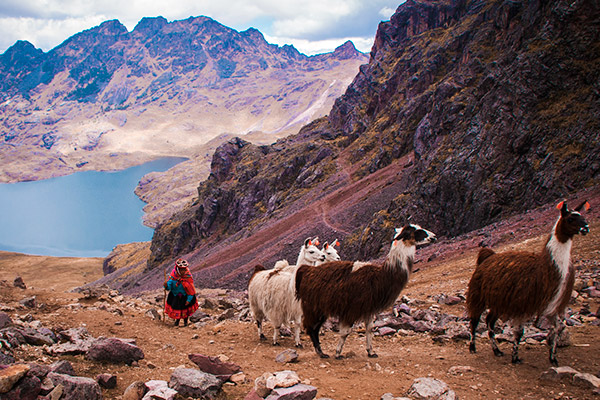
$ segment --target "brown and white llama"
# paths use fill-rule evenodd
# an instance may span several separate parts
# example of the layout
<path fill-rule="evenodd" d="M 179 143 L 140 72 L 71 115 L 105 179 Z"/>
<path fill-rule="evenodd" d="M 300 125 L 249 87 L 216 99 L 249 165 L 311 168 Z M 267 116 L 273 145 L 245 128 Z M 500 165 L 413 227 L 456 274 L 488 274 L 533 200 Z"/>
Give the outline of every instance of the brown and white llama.
<path fill-rule="evenodd" d="M 263 321 L 266 317 L 274 326 L 273 345 L 278 345 L 278 332 L 280 328 L 290 322 L 294 322 L 295 345 L 301 348 L 300 335 L 302 316 L 302 312 L 299 301 L 294 296 L 294 287 L 296 267 L 288 265 L 287 260 L 277 261 L 275 268 L 267 270 L 261 265 L 255 266 L 254 272 L 249 282 L 248 293 L 250 308 L 257 326 L 260 340 L 266 340 L 262 328 Z M 307 238 L 301 248 L 297 262 L 313 266 L 317 263 L 324 260 L 325 256 L 314 243 L 313 239 Z"/>
<path fill-rule="evenodd" d="M 477 328 L 482 312 L 489 310 L 486 320 L 492 349 L 496 356 L 504 355 L 495 341 L 494 326 L 498 318 L 505 321 L 512 320 L 514 331 L 514 341 L 512 351 L 512 363 L 520 363 L 518 347 L 523 335 L 523 323 L 536 316 L 548 318 L 552 326 L 547 337 L 549 348 L 549 360 L 554 365 L 558 365 L 556 357 L 557 339 L 563 329 L 562 318 L 570 298 L 574 283 L 574 268 L 570 260 L 570 256 L 573 236 L 580 233 L 585 236 L 589 231 L 588 224 L 579 211 L 583 208 L 589 209 L 589 204 L 585 201 L 573 211 L 568 210 L 566 202 L 560 202 L 557 207 L 560 211 L 560 216 L 540 253 L 510 251 L 501 253 L 496 253 L 488 248 L 481 249 L 477 259 L 477 266 L 469 283 L 466 303 L 471 327 L 470 353 L 476 353 L 475 341 Z"/>
<path fill-rule="evenodd" d="M 316 268 L 305 266 L 299 267 L 296 276 L 296 296 L 301 302 L 304 316 L 303 325 L 311 339 L 316 352 L 322 358 L 329 357 L 320 349 L 319 330 L 328 317 L 337 317 L 339 321 L 339 331 L 340 337 L 336 350 L 335 358 L 341 358 L 342 347 L 355 322 L 364 321 L 366 328 L 366 348 L 369 357 L 378 357 L 372 348 L 372 327 L 376 314 L 392 305 L 408 281 L 411 272 L 417 245 L 429 243 L 435 240 L 434 234 L 416 225 L 407 225 L 401 229 L 397 229 L 388 255 L 382 266 L 368 263 L 357 263 L 350 261 L 338 261 L 325 263 Z"/>

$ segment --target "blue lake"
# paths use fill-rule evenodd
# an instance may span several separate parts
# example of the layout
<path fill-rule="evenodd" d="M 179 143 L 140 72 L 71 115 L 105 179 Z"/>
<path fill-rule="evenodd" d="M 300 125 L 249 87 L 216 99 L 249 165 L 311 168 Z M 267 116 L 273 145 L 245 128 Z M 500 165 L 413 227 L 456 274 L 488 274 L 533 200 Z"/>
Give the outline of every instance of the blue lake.
<path fill-rule="evenodd" d="M 164 158 L 138 166 L 119 171 L 107 172 L 85 171 L 66 176 L 31 182 L 0 184 L 0 250 L 40 255 L 84 257 L 106 257 L 117 244 L 151 240 L 154 230 L 142 224 L 143 208 L 145 204 L 134 194 L 134 190 L 142 176 L 153 171 L 164 171 L 186 159 L 182 158 Z"/>

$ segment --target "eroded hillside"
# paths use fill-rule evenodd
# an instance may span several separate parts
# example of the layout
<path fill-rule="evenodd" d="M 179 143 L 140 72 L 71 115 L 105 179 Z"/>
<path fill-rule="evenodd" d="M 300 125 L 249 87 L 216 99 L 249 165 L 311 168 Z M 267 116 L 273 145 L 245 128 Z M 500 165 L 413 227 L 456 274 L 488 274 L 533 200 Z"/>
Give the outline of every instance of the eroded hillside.
<path fill-rule="evenodd" d="M 213 159 L 211 176 L 198 187 L 199 199 L 156 230 L 148 268 L 152 270 L 182 253 L 196 261 L 196 270 L 205 270 L 206 282 L 219 286 L 237 273 L 248 272 L 256 262 L 270 264 L 281 257 L 293 260 L 304 237 L 318 235 L 324 240 L 344 239 L 346 256 L 351 259 L 380 258 L 393 229 L 411 219 L 446 237 L 451 238 L 598 184 L 600 158 L 598 74 L 599 12 L 591 2 L 568 3 L 559 0 L 547 3 L 490 1 L 422 2 L 410 1 L 401 5 L 390 21 L 380 24 L 369 64 L 364 66 L 344 95 L 337 100 L 329 116 L 305 126 L 299 134 L 260 148 L 236 139 L 220 148 Z"/>

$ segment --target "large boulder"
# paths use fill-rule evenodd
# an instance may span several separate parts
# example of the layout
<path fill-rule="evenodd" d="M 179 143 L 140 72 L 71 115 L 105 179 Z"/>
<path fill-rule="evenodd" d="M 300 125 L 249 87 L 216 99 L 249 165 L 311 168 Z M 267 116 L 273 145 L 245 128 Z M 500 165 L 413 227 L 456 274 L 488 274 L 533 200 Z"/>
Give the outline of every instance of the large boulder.
<path fill-rule="evenodd" d="M 144 354 L 142 350 L 135 345 L 118 338 L 100 338 L 93 342 L 86 354 L 86 358 L 96 361 L 103 361 L 115 363 L 122 363 L 130 365 L 134 362 L 144 358 Z"/>
<path fill-rule="evenodd" d="M 302 384 L 297 384 L 291 387 L 283 388 L 274 388 L 265 400 L 311 400 L 315 398 L 317 394 L 317 388 L 313 386 Z"/>
<path fill-rule="evenodd" d="M 37 400 L 39 395 L 41 391 L 41 380 L 37 377 L 33 375 L 28 373 L 15 384 L 10 391 L 0 394 L 0 399 L 5 400 Z"/>
<path fill-rule="evenodd" d="M 425 400 L 453 400 L 457 399 L 455 392 L 449 388 L 449 386 L 443 381 L 431 378 L 416 378 L 406 394 L 412 399 Z"/>
<path fill-rule="evenodd" d="M 138 400 L 142 399 L 149 389 L 142 381 L 135 381 L 128 386 L 122 396 L 122 400 Z"/>
<path fill-rule="evenodd" d="M 17 364 L 8 367 L 4 369 L 0 370 L 0 393 L 5 393 L 11 390 L 15 383 L 21 379 L 29 371 L 30 367 L 25 364 Z"/>
<path fill-rule="evenodd" d="M 31 328 L 24 328 L 20 330 L 22 334 L 28 344 L 36 346 L 41 346 L 45 345 L 52 346 L 56 341 L 50 336 L 45 334 L 38 330 Z"/>
<path fill-rule="evenodd" d="M 59 332 L 60 340 L 64 342 L 53 345 L 49 350 L 50 354 L 55 355 L 70 355 L 85 354 L 89 349 L 91 345 L 95 340 L 83 326 L 79 328 L 73 328 Z"/>
<path fill-rule="evenodd" d="M 64 390 L 61 400 L 103 400 L 101 389 L 97 382 L 94 379 L 85 377 L 78 377 L 50 372 L 47 376 L 55 386 L 61 385 Z"/>
<path fill-rule="evenodd" d="M 222 380 L 213 375 L 204 372 L 196 369 L 182 368 L 176 368 L 171 376 L 169 383 L 169 387 L 175 390 L 184 397 L 189 397 L 207 399 L 214 399 L 222 387 Z"/>
<path fill-rule="evenodd" d="M 2 329 L 12 324 L 12 320 L 8 314 L 4 312 L 0 312 L 0 329 Z"/>
<path fill-rule="evenodd" d="M 222 382 L 229 380 L 232 375 L 241 371 L 241 367 L 236 364 L 222 361 L 217 357 L 206 356 L 201 354 L 189 354 L 188 357 L 191 361 L 197 365 L 201 371 L 217 376 Z"/>
<path fill-rule="evenodd" d="M 53 363 L 49 366 L 50 370 L 49 372 L 53 372 L 55 373 L 68 375 L 75 376 L 75 372 L 73 367 L 71 363 L 69 361 L 65 360 L 60 360 Z"/>

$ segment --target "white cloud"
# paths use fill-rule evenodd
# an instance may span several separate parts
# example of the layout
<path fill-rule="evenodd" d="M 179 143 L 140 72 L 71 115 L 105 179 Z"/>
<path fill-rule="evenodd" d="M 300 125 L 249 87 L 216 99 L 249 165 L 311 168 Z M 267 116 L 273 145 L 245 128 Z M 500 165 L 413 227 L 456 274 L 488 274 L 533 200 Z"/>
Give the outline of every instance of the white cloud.
<path fill-rule="evenodd" d="M 293 0 L 169 0 L 99 0 L 1 0 L 0 5 L 0 54 L 18 40 L 27 40 L 46 52 L 80 31 L 94 27 L 107 20 L 117 19 L 131 31 L 143 17 L 163 16 L 169 21 L 185 19 L 191 16 L 208 16 L 225 25 L 241 31 L 253 26 L 272 38 L 271 44 L 292 44 L 306 54 L 331 51 L 350 37 L 360 50 L 369 51 L 379 22 L 383 19 L 388 19 L 402 1 L 394 0 L 312 0 L 297 1 Z"/>
<path fill-rule="evenodd" d="M 379 16 L 380 14 L 383 18 L 387 20 L 394 14 L 396 10 L 395 8 L 387 7 L 383 7 L 379 12 Z"/>
<path fill-rule="evenodd" d="M 27 40 L 37 47 L 47 51 L 55 47 L 74 34 L 98 25 L 109 18 L 101 15 L 94 15 L 94 16 L 75 18 L 69 18 L 60 20 L 56 19 L 36 19 L 28 17 L 14 18 L 0 18 L 0 51 L 2 52 L 12 45 L 18 40 Z"/>

